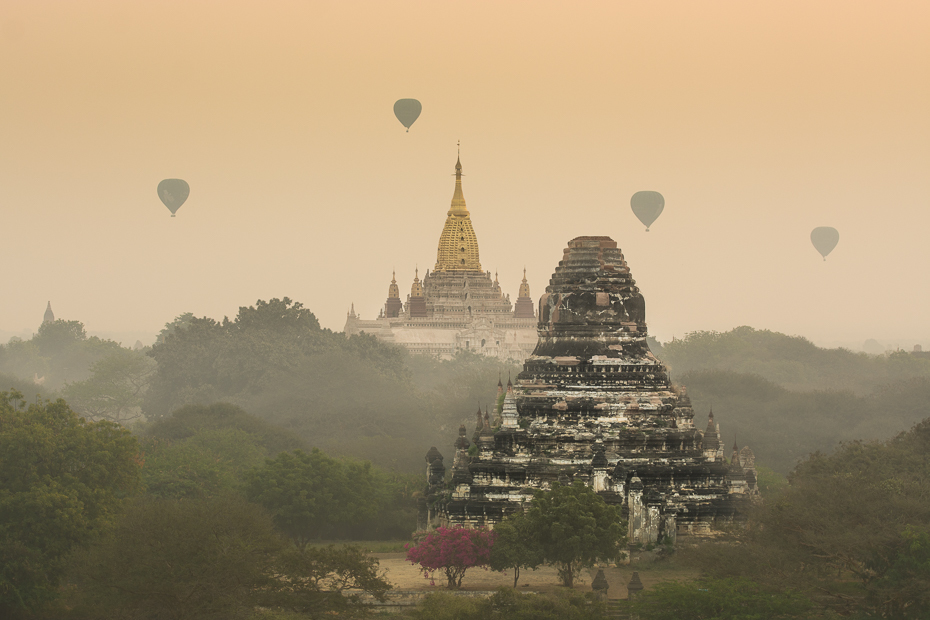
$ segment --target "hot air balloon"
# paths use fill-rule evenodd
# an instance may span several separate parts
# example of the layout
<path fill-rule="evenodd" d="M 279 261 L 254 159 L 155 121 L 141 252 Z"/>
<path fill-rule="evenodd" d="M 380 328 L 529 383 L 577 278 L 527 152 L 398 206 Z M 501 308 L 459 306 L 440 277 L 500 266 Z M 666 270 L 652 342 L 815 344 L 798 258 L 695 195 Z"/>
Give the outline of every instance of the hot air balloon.
<path fill-rule="evenodd" d="M 631 197 L 631 206 L 633 211 L 636 216 L 646 227 L 646 232 L 649 232 L 649 227 L 659 216 L 663 211 L 665 203 L 664 198 L 659 192 L 653 191 L 638 191 Z"/>
<path fill-rule="evenodd" d="M 408 133 L 410 127 L 418 118 L 422 110 L 422 105 L 417 99 L 401 99 L 396 101 L 393 108 L 395 115 L 400 122 L 406 127 Z"/>
<path fill-rule="evenodd" d="M 835 228 L 829 227 L 818 227 L 813 229 L 810 236 L 812 244 L 823 257 L 824 262 L 826 260 L 826 256 L 835 248 L 839 240 L 839 233 Z"/>
<path fill-rule="evenodd" d="M 190 188 L 187 182 L 181 179 L 164 179 L 158 184 L 157 189 L 158 196 L 165 205 L 172 213 L 171 217 L 175 217 L 177 210 L 182 206 L 189 196 Z"/>

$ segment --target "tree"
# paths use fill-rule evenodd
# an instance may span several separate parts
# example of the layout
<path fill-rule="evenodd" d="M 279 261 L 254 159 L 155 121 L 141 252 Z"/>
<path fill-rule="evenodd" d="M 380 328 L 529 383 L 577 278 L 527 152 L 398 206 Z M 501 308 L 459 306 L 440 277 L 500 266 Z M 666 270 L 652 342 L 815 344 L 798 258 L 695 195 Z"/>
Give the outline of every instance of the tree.
<path fill-rule="evenodd" d="M 817 453 L 800 463 L 789 477 L 790 485 L 773 501 L 766 502 L 751 517 L 738 545 L 714 546 L 692 551 L 693 561 L 714 578 L 744 577 L 784 590 L 790 589 L 815 596 L 816 603 L 844 615 L 857 614 L 869 616 L 924 619 L 930 603 L 930 482 L 930 418 L 888 442 L 850 442 L 829 455 Z"/>
<path fill-rule="evenodd" d="M 461 587 L 462 578 L 469 567 L 489 566 L 491 549 L 494 543 L 495 533 L 487 529 L 453 528 L 440 527 L 428 533 L 426 537 L 413 547 L 408 547 L 406 559 L 414 564 L 419 564 L 424 570 L 424 576 L 432 580 L 431 573 L 436 570 L 442 570 L 447 577 L 447 588 L 452 589 Z"/>
<path fill-rule="evenodd" d="M 221 619 L 237 617 L 255 607 L 266 590 L 276 588 L 275 567 L 277 555 L 283 548 L 283 541 L 276 535 L 270 517 L 260 508 L 234 495 L 203 500 L 161 500 L 144 497 L 131 506 L 108 535 L 79 558 L 74 567 L 74 578 L 78 587 L 77 600 L 71 604 L 88 617 L 197 619 Z"/>
<path fill-rule="evenodd" d="M 311 539 L 322 537 L 337 527 L 361 522 L 375 515 L 381 502 L 381 491 L 376 485 L 370 463 L 341 462 L 331 458 L 315 448 L 309 453 L 299 450 L 282 453 L 247 474 L 246 494 L 249 499 L 262 505 L 273 514 L 276 525 L 300 547 L 305 547 Z"/>
<path fill-rule="evenodd" d="M 385 594 L 391 587 L 379 570 L 378 560 L 369 556 L 358 547 L 347 545 L 339 546 L 332 545 L 325 547 L 290 547 L 280 555 L 277 565 L 278 571 L 276 588 L 268 603 L 280 608 L 315 617 L 327 617 L 361 605 L 360 594 L 364 592 L 372 595 L 381 601 L 385 601 Z"/>
<path fill-rule="evenodd" d="M 179 315 L 172 321 L 170 323 L 166 323 L 164 328 L 159 333 L 156 338 L 156 344 L 165 342 L 166 338 L 181 329 L 186 329 L 195 317 L 190 311 Z"/>
<path fill-rule="evenodd" d="M 88 422 L 76 415 L 62 399 L 53 403 L 40 401 L 27 407 L 19 392 L 0 392 L 0 616 L 11 618 L 24 616 L 54 597 L 69 554 L 92 539 L 116 514 L 123 499 L 138 489 L 140 465 L 137 440 L 126 430 L 110 422 Z"/>
<path fill-rule="evenodd" d="M 626 542 L 626 526 L 618 508 L 609 505 L 591 489 L 579 481 L 570 486 L 554 485 L 551 491 L 537 492 L 526 514 L 527 528 L 535 533 L 534 539 L 545 561 L 556 565 L 560 581 L 569 588 L 573 587 L 574 579 L 583 568 L 593 566 L 597 560 L 609 561 L 622 557 L 621 545 Z"/>
<path fill-rule="evenodd" d="M 501 571 L 512 568 L 514 576 L 514 588 L 518 586 L 519 577 L 522 569 L 536 569 L 543 561 L 542 554 L 534 539 L 535 533 L 529 521 L 522 510 L 507 517 L 494 528 L 496 536 L 490 557 L 490 569 Z"/>
<path fill-rule="evenodd" d="M 241 490 L 246 472 L 262 464 L 267 456 L 267 451 L 256 436 L 237 429 L 210 429 L 197 431 L 194 435 L 176 441 L 151 439 L 144 440 L 145 464 L 143 471 L 143 480 L 147 493 L 155 497 L 181 499 L 202 499 Z"/>
<path fill-rule="evenodd" d="M 723 579 L 704 579 L 694 582 L 667 581 L 641 592 L 631 604 L 632 612 L 642 620 L 781 620 L 810 618 L 812 603 L 809 599 L 793 591 L 781 591 L 769 588 L 745 578 L 727 578 Z"/>
<path fill-rule="evenodd" d="M 88 339 L 83 323 L 79 321 L 67 321 L 59 319 L 52 322 L 44 323 L 40 326 L 37 334 L 33 337 L 32 341 L 42 355 L 46 357 L 52 357 L 75 344 Z"/>
<path fill-rule="evenodd" d="M 176 410 L 169 416 L 158 418 L 142 430 L 143 436 L 159 441 L 178 442 L 194 436 L 204 431 L 228 431 L 235 430 L 247 433 L 272 457 L 283 451 L 299 449 L 306 447 L 306 442 L 288 430 L 279 427 L 251 414 L 239 407 L 228 403 L 220 402 L 209 405 L 187 405 Z"/>
<path fill-rule="evenodd" d="M 62 392 L 63 396 L 78 413 L 92 419 L 102 419 L 121 424 L 140 419 L 142 415 L 141 406 L 156 366 L 155 360 L 139 352 L 121 348 L 90 366 L 91 377 L 84 381 L 67 384 Z"/>
<path fill-rule="evenodd" d="M 91 367 L 95 362 L 120 349 L 119 343 L 94 337 L 88 337 L 81 321 L 57 321 L 43 324 L 29 341 L 13 341 L 0 348 L 0 372 L 32 380 L 41 385 L 45 391 L 61 389 L 67 381 L 83 381 L 89 377 Z"/>
<path fill-rule="evenodd" d="M 70 603 L 78 617 L 99 618 L 199 620 L 251 617 L 256 606 L 294 611 L 314 617 L 331 617 L 332 613 L 359 607 L 359 594 L 364 591 L 382 599 L 390 586 L 378 572 L 378 562 L 355 547 L 295 548 L 277 534 L 268 512 L 234 494 L 200 500 L 162 500 L 144 496 L 130 507 L 106 537 L 77 558 L 72 572 L 77 588 Z"/>

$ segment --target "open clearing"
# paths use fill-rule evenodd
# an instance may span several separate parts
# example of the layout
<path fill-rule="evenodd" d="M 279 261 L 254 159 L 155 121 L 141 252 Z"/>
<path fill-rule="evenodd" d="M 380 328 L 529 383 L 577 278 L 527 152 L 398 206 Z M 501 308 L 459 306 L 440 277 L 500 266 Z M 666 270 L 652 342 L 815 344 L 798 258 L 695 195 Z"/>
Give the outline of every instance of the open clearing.
<path fill-rule="evenodd" d="M 663 581 L 689 580 L 698 577 L 696 572 L 662 562 L 644 563 L 629 565 L 603 567 L 609 585 L 608 598 L 619 599 L 628 597 L 626 587 L 634 571 L 638 571 L 645 588 L 650 588 Z M 425 578 L 420 568 L 407 561 L 404 553 L 372 553 L 371 556 L 378 559 L 387 579 L 397 590 L 443 590 L 445 586 L 445 575 L 438 570 L 434 575 L 435 586 L 430 586 L 430 580 Z M 483 591 L 494 590 L 502 586 L 510 587 L 513 583 L 512 570 L 503 573 L 471 567 L 466 573 L 462 582 L 462 590 L 473 591 Z M 518 589 L 539 592 L 553 592 L 560 589 L 556 568 L 542 565 L 537 571 L 521 571 Z M 588 592 L 598 568 L 583 571 L 575 584 L 575 589 Z"/>

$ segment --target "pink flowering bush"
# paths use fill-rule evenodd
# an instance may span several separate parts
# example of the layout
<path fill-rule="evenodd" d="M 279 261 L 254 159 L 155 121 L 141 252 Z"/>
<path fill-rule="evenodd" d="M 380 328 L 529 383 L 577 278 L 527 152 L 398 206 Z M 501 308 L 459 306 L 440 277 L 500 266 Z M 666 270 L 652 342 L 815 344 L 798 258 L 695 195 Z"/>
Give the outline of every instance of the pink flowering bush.
<path fill-rule="evenodd" d="M 413 564 L 419 564 L 424 570 L 424 577 L 430 579 L 431 585 L 435 585 L 432 579 L 432 572 L 442 569 L 447 577 L 447 585 L 449 589 L 459 588 L 466 570 L 471 567 L 479 566 L 486 567 L 490 561 L 490 554 L 495 538 L 495 532 L 485 529 L 455 528 L 440 527 L 430 533 L 415 546 L 406 546 L 407 552 L 406 559 Z"/>

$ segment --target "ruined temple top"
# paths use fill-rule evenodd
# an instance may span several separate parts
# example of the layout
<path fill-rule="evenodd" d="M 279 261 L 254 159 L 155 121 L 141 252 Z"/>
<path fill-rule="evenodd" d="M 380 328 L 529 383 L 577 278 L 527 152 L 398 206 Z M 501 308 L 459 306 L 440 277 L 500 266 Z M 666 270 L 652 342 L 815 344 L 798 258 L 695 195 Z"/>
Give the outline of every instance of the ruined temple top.
<path fill-rule="evenodd" d="M 571 357 L 590 359 L 594 356 L 609 358 L 641 358 L 649 356 L 646 340 L 645 301 L 630 273 L 626 260 L 615 242 L 607 236 L 586 236 L 575 238 L 569 242 L 545 292 L 540 299 L 538 330 L 539 340 L 533 355 L 552 358 Z"/>
<path fill-rule="evenodd" d="M 462 188 L 462 168 L 459 156 L 455 168 L 455 186 L 451 204 L 443 230 L 440 237 L 437 253 L 437 260 L 434 271 L 481 271 L 478 244 L 466 205 Z"/>
<path fill-rule="evenodd" d="M 554 423 L 566 415 L 587 417 L 618 424 L 640 423 L 643 419 L 660 420 L 664 428 L 675 428 L 672 423 L 690 429 L 693 412 L 688 402 L 680 402 L 669 381 L 667 369 L 650 350 L 646 341 L 645 303 L 622 253 L 613 240 L 605 236 L 584 236 L 570 240 L 539 304 L 538 343 L 517 379 L 517 405 L 521 415 L 545 424 Z"/>

